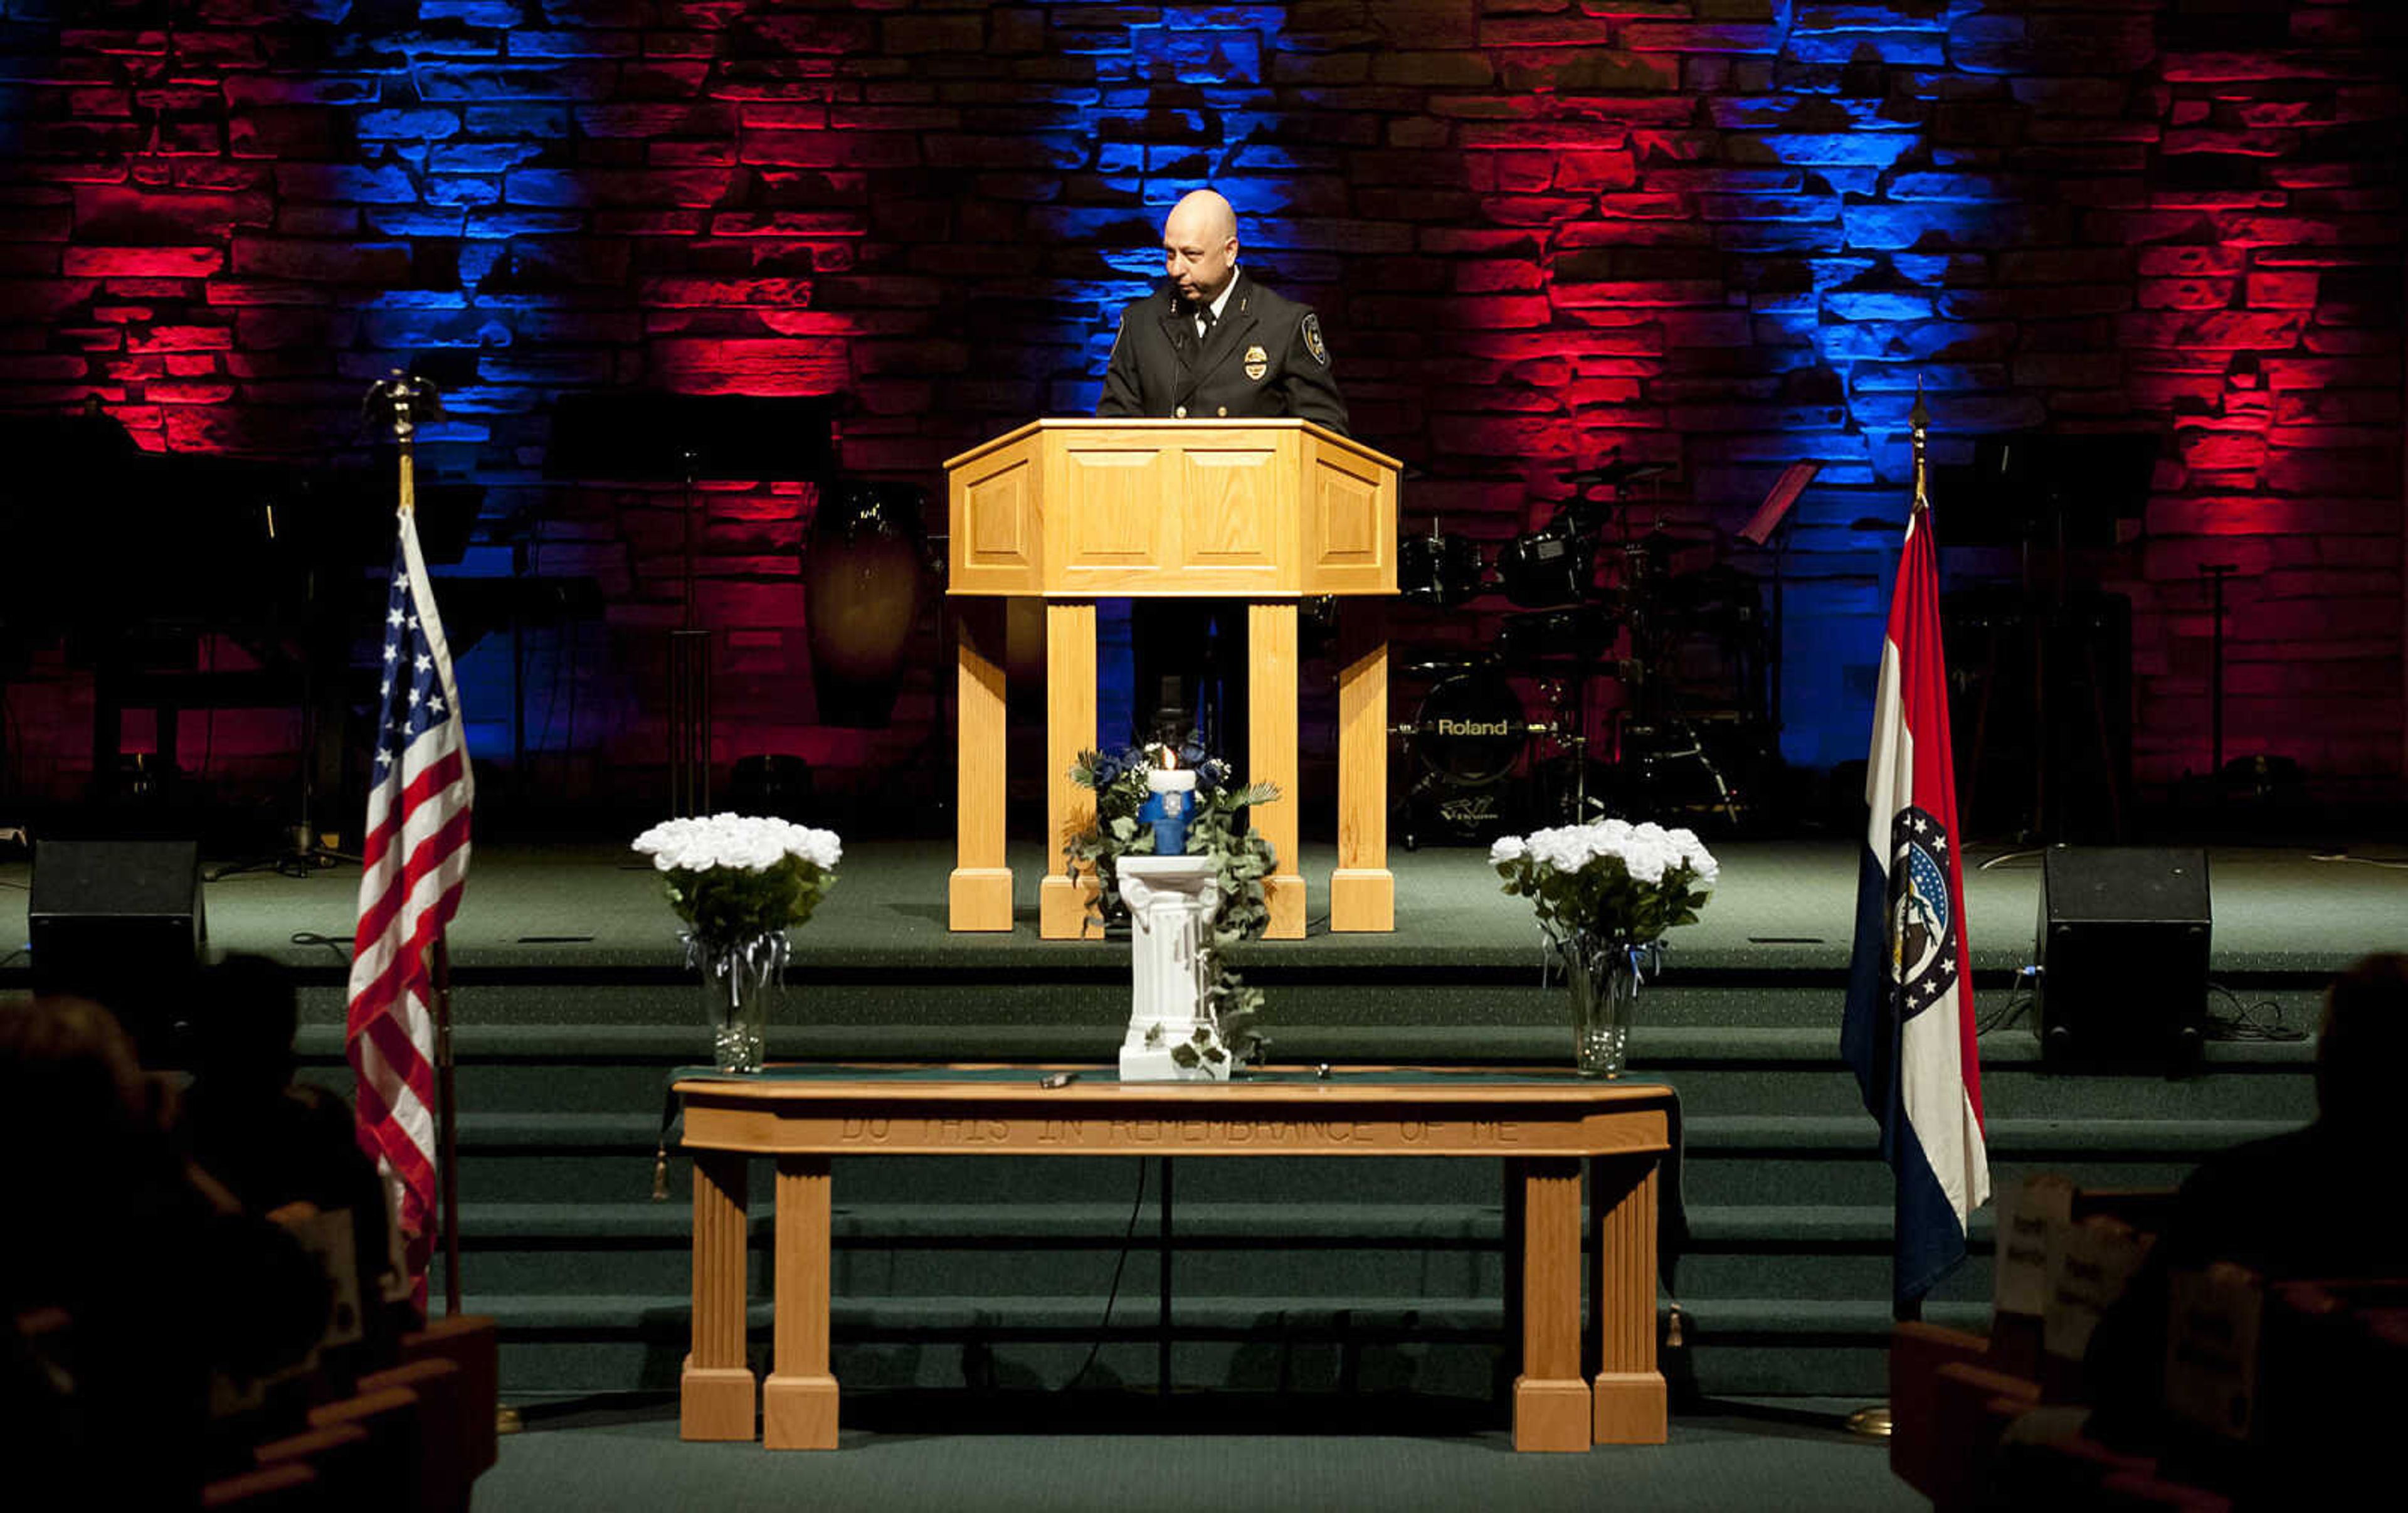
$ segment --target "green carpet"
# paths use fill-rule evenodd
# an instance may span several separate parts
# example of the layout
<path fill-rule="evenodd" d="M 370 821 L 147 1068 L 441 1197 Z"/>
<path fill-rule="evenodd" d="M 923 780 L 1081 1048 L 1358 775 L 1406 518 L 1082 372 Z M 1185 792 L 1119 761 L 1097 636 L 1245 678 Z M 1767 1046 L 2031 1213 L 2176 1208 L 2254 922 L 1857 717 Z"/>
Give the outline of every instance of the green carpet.
<path fill-rule="evenodd" d="M 1081 1434 L 1069 1424 L 1044 1434 L 845 1431 L 837 1452 L 770 1452 L 752 1445 L 690 1445 L 678 1441 L 674 1419 L 654 1415 L 618 1419 L 595 1414 L 558 1427 L 538 1424 L 502 1442 L 500 1464 L 477 1484 L 478 1506 L 527 1513 L 680 1507 L 727 1513 L 814 1506 L 857 1513 L 930 1509 L 1044 1513 L 1187 1513 L 1504 1508 L 1525 1513 L 1622 1507 L 1661 1510 L 1784 1509 L 1868 1513 L 1928 1506 L 1888 1471 L 1885 1442 L 1867 1442 L 1789 1417 L 1696 1416 L 1676 1419 L 1665 1447 L 1600 1447 L 1584 1455 L 1514 1455 L 1503 1431 L 1399 1434 Z"/>

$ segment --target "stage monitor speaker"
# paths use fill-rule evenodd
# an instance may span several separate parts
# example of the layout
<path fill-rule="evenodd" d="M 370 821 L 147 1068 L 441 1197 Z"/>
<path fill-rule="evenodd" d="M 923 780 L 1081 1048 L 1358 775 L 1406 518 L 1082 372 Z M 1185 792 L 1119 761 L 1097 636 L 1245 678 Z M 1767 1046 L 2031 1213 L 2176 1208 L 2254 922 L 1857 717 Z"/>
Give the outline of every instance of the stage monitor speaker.
<path fill-rule="evenodd" d="M 36 845 L 29 910 L 32 978 L 36 991 L 87 996 L 115 1010 L 150 1063 L 166 1058 L 173 1024 L 189 1003 L 207 935 L 197 843 L 194 841 L 47 839 Z"/>
<path fill-rule="evenodd" d="M 2207 855 L 2200 849 L 2056 846 L 2044 852 L 2038 920 L 2036 1007 L 2045 1059 L 2051 1063 L 2178 1069 L 2197 1063 L 2204 1036 L 2212 914 Z"/>

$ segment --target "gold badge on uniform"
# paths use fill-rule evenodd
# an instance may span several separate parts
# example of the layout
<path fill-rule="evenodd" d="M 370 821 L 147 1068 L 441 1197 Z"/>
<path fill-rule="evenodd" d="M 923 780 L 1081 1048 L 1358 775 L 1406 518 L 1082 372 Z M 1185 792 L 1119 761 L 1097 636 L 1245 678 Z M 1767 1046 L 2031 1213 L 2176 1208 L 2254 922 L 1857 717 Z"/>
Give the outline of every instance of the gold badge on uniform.
<path fill-rule="evenodd" d="M 1252 345 L 1245 351 L 1243 361 L 1245 374 L 1251 381 L 1259 382 L 1265 378 L 1268 369 L 1268 353 L 1265 348 L 1259 345 Z"/>

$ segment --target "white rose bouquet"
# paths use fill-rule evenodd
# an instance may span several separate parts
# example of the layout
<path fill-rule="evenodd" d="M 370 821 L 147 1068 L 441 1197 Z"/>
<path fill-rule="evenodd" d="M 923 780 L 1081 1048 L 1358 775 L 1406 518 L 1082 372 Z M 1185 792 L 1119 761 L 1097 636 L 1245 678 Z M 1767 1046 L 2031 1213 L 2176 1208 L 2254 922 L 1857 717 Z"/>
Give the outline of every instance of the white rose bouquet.
<path fill-rule="evenodd" d="M 837 834 L 774 818 L 722 814 L 663 821 L 636 839 L 633 849 L 651 857 L 664 882 L 670 904 L 698 944 L 721 949 L 807 921 L 835 878 L 842 849 Z"/>
<path fill-rule="evenodd" d="M 1718 864 L 1691 830 L 1610 819 L 1601 822 L 1534 831 L 1526 837 L 1506 837 L 1494 843 L 1489 859 L 1503 878 L 1505 893 L 1531 898 L 1541 928 L 1558 940 L 1581 931 L 1632 945 L 1656 941 L 1670 928 L 1693 923 L 1718 877 Z"/>

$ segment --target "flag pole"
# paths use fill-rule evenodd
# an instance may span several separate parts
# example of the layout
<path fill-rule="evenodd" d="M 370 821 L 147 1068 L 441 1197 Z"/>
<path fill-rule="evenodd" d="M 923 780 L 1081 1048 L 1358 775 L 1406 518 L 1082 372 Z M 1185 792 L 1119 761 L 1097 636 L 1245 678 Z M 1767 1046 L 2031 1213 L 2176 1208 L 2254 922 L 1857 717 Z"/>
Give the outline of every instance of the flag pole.
<path fill-rule="evenodd" d="M 1915 516 L 1928 516 L 1930 508 L 1928 487 L 1928 480 L 1927 444 L 1929 415 L 1924 398 L 1922 374 L 1916 376 L 1915 399 L 1909 415 L 1913 454 L 1913 493 L 1910 513 Z"/>
<path fill-rule="evenodd" d="M 445 1303 L 447 1317 L 462 1314 L 456 1165 L 457 1135 L 447 927 L 439 927 L 432 944 L 432 1006 L 436 1041 L 437 1164 L 440 1228 L 446 1274 Z M 421 382 L 396 371 L 382 388 L 393 401 L 393 419 L 398 448 L 398 512 L 414 522 L 416 405 L 427 392 Z"/>
<path fill-rule="evenodd" d="M 1912 447 L 1912 493 L 1910 504 L 1909 530 L 1929 512 L 1928 450 L 1928 411 L 1924 398 L 1922 375 L 1917 373 L 1914 402 L 1909 415 Z M 1890 1402 L 1886 1401 L 1859 1408 L 1848 1414 L 1845 1422 L 1849 1432 L 1864 1437 L 1887 1438 L 1894 1433 Z M 1919 1322 L 1922 1315 L 1921 1297 L 1902 1298 L 1893 1292 L 1893 1323 Z"/>
<path fill-rule="evenodd" d="M 435 1028 L 437 1038 L 438 1168 L 446 1283 L 446 1317 L 457 1317 L 463 1313 L 457 1169 L 457 1132 L 448 929 L 437 933 L 432 946 Z"/>
<path fill-rule="evenodd" d="M 1928 412 L 1924 400 L 1922 374 L 1918 373 L 1916 379 L 1915 400 L 1909 416 L 1913 449 L 1913 496 L 1910 506 L 1911 519 L 1918 521 L 1926 531 L 1929 529 L 1928 516 L 1931 507 L 1928 495 Z M 1894 1300 L 1894 1322 L 1919 1322 L 1922 1317 L 1922 1296 Z M 1887 1417 L 1885 1410 L 1882 1416 L 1886 1426 Z"/>
<path fill-rule="evenodd" d="M 1924 398 L 1922 375 L 1917 372 L 1914 402 L 1909 416 L 1912 443 L 1913 489 L 1910 509 L 1910 521 L 1919 521 L 1928 531 L 1929 512 L 1928 450 L 1928 411 Z M 1922 1316 L 1922 1297 L 1894 1299 L 1894 1322 L 1919 1322 Z M 1888 1434 L 1888 1414 L 1885 1407 L 1862 1411 L 1880 1414 L 1883 1427 L 1870 1433 Z"/>

